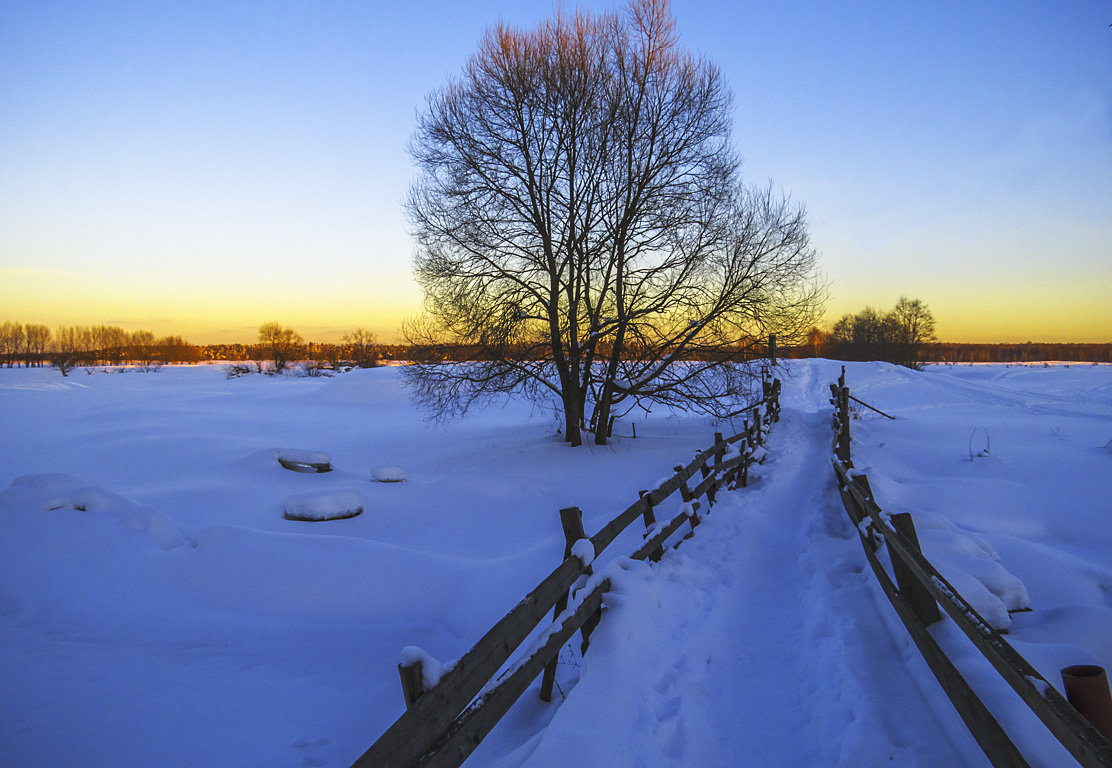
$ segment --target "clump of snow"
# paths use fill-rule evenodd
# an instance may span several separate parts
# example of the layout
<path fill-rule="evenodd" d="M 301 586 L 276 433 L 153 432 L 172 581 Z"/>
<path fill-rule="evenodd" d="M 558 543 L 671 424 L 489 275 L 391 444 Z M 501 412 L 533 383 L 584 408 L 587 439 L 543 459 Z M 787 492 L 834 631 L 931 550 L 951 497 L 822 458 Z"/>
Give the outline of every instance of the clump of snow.
<path fill-rule="evenodd" d="M 583 538 L 576 541 L 571 548 L 571 555 L 579 559 L 584 566 L 589 566 L 594 561 L 596 554 L 594 546 L 590 539 Z"/>
<path fill-rule="evenodd" d="M 407 480 L 407 475 L 403 468 L 396 466 L 382 466 L 374 469 L 372 473 L 374 480 L 378 482 L 389 483 L 403 482 Z"/>
<path fill-rule="evenodd" d="M 349 490 L 331 492 L 298 494 L 287 498 L 284 504 L 284 517 L 289 520 L 306 521 L 324 521 L 350 518 L 362 514 L 364 507 L 364 500 L 358 492 Z"/>
<path fill-rule="evenodd" d="M 332 469 L 330 453 L 295 449 L 283 449 L 278 452 L 277 458 L 280 464 L 287 469 L 295 471 L 308 473 L 327 472 Z"/>
<path fill-rule="evenodd" d="M 420 662 L 422 674 L 422 688 L 427 691 L 435 687 L 440 681 L 455 665 L 455 661 L 448 662 L 443 664 L 419 647 L 415 646 L 407 646 L 402 649 L 399 664 L 404 667 L 409 667 Z"/>

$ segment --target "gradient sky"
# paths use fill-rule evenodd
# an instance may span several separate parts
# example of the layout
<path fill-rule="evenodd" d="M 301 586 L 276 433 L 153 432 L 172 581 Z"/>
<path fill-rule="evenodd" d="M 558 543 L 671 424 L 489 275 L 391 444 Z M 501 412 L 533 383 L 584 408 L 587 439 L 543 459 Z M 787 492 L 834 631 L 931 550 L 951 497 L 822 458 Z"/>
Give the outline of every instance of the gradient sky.
<path fill-rule="evenodd" d="M 419 313 L 421 296 L 409 273 L 413 251 L 400 205 L 415 172 L 404 149 L 426 95 L 458 71 L 487 27 L 499 20 L 530 27 L 558 7 L 549 0 L 474 0 L 390 2 L 0 0 L 0 321 L 115 325 L 183 335 L 195 343 L 253 341 L 258 324 L 275 319 L 313 340 L 334 340 L 353 326 L 366 326 L 390 341 L 402 319 Z M 807 206 L 822 269 L 833 283 L 826 322 L 867 305 L 889 308 L 902 293 L 921 298 L 934 310 L 941 339 L 961 341 L 1112 341 L 1112 3 L 1091 1 L 831 2 L 672 0 L 682 42 L 720 65 L 735 94 L 735 139 L 749 181 L 775 183 Z M 562 7 L 604 10 L 616 4 L 591 0 Z"/>

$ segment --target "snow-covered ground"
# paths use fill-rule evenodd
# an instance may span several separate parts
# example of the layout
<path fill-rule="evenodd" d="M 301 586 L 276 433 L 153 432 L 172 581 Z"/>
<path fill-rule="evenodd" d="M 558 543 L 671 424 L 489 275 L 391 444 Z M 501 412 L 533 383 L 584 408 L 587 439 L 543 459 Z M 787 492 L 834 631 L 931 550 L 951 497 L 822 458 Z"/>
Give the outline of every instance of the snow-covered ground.
<path fill-rule="evenodd" d="M 637 417 L 637 439 L 618 438 L 611 447 L 570 449 L 561 442 L 553 415 L 510 400 L 456 424 L 428 425 L 409 403 L 395 368 L 356 371 L 330 379 L 247 377 L 228 381 L 219 365 L 120 374 L 0 369 L 0 766 L 348 766 L 404 709 L 395 666 L 405 646 L 417 646 L 443 661 L 457 657 L 558 563 L 564 546 L 557 510 L 577 504 L 591 533 L 728 426 L 664 411 Z M 840 363 L 797 360 L 785 381 L 783 418 L 770 437 L 768 459 L 752 488 L 722 495 L 696 536 L 653 567 L 613 565 L 615 588 L 586 658 L 565 649 L 553 705 L 528 692 L 468 764 L 501 766 L 982 765 L 984 760 L 884 603 L 832 487 L 828 390 Z M 853 423 L 855 463 L 866 468 L 881 506 L 914 515 L 926 553 L 994 622 L 1009 627 L 1014 645 L 1054 683 L 1066 663 L 1112 663 L 1112 366 L 938 366 L 919 373 L 880 364 L 849 364 L 847 377 L 855 395 L 899 417 L 892 422 L 863 409 Z M 1037 765 L 1068 765 L 1037 723 L 1032 727 L 945 623 L 934 631 L 985 686 L 990 703 Z M 329 460 L 331 473 L 293 472 L 278 465 L 278 454 Z M 359 516 L 314 522 L 283 519 L 290 508 L 329 518 L 359 507 Z M 639 542 L 633 529 L 608 549 L 598 567 Z"/>

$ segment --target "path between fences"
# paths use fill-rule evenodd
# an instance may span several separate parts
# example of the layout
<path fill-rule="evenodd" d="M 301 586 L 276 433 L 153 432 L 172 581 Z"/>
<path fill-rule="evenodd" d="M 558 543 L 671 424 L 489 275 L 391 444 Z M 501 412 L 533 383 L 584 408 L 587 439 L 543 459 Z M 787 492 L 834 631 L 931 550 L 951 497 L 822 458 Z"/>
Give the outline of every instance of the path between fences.
<path fill-rule="evenodd" d="M 982 757 L 911 644 L 886 617 L 860 553 L 858 538 L 841 507 L 829 473 L 830 417 L 823 381 L 798 381 L 768 441 L 769 457 L 751 487 L 722 494 L 694 537 L 656 564 L 629 563 L 605 599 L 607 610 L 581 663 L 580 677 L 552 712 L 530 703 L 511 713 L 466 764 L 478 766 L 659 766 L 982 765 Z M 552 720 L 508 755 L 508 747 L 549 715 Z"/>

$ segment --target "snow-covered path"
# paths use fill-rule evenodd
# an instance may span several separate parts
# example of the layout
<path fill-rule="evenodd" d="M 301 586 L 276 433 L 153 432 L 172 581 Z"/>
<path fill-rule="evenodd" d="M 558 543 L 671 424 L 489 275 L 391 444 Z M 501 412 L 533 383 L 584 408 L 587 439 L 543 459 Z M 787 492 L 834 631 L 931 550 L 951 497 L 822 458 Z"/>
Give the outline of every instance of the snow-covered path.
<path fill-rule="evenodd" d="M 837 502 L 829 469 L 829 413 L 820 407 L 825 380 L 811 380 L 809 369 L 803 381 L 790 382 L 782 420 L 772 432 L 763 476 L 749 488 L 723 495 L 695 536 L 653 567 L 626 562 L 606 602 L 609 609 L 582 664 L 581 678 L 542 733 L 497 764 L 531 766 L 882 766 L 955 766 L 984 764 L 977 750 L 908 641 L 893 631 L 871 574 L 865 570 L 857 539 Z"/>

